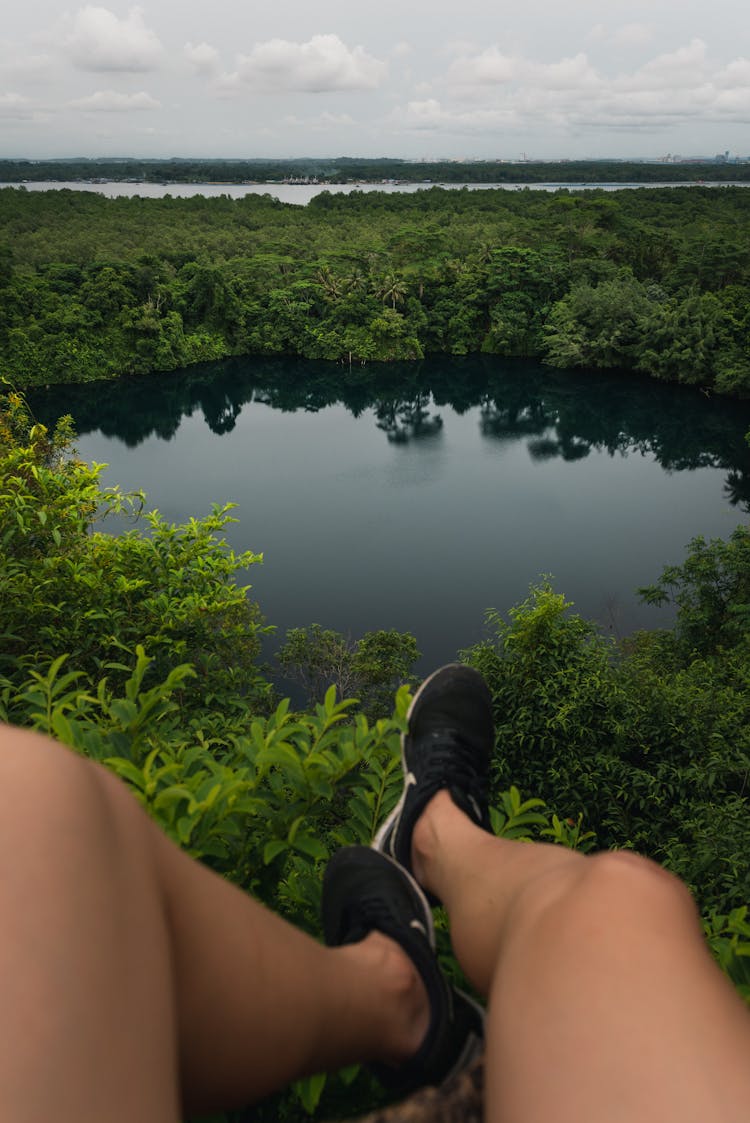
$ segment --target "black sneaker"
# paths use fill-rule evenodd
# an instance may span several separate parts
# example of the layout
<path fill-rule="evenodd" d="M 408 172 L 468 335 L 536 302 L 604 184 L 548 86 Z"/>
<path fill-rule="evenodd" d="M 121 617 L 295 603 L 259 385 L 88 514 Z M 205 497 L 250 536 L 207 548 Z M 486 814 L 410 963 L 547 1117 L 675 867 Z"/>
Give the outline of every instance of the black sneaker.
<path fill-rule="evenodd" d="M 415 1055 L 398 1067 L 380 1064 L 369 1066 L 384 1085 L 395 1093 L 405 1095 L 425 1085 L 438 1085 L 473 1061 L 483 1047 L 484 1012 L 478 1004 L 448 983 L 437 962 L 432 914 L 423 893 L 409 873 L 384 855 L 364 846 L 351 846 L 338 851 L 328 863 L 323 880 L 322 914 L 325 939 L 329 947 L 358 942 L 375 929 L 394 939 L 410 957 L 424 982 L 431 1010 L 430 1024 L 424 1041 Z"/>
<path fill-rule="evenodd" d="M 472 668 L 461 664 L 449 664 L 436 671 L 423 682 L 414 697 L 407 715 L 408 731 L 402 737 L 402 763 L 404 774 L 404 789 L 399 802 L 379 830 L 373 842 L 373 848 L 392 858 L 411 872 L 411 842 L 414 826 L 426 804 L 440 789 L 447 789 L 456 805 L 480 827 L 490 830 L 488 807 L 489 766 L 494 744 L 494 729 L 491 695 L 481 675 Z"/>

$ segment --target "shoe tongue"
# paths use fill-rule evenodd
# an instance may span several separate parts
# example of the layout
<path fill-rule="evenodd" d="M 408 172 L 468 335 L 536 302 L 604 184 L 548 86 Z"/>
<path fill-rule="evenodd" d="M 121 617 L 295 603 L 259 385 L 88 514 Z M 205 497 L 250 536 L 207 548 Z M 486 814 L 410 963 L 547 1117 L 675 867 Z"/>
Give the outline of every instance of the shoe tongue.
<path fill-rule="evenodd" d="M 463 744 L 463 739 L 457 731 L 449 727 L 443 725 L 439 725 L 426 732 L 425 736 L 435 743 L 443 743 L 450 746 Z"/>

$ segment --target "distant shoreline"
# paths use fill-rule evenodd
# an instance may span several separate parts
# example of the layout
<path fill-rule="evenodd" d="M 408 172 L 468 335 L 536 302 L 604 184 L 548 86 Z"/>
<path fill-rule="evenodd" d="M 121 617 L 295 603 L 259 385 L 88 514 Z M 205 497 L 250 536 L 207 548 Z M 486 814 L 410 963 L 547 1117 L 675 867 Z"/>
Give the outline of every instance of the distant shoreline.
<path fill-rule="evenodd" d="M 228 160 L 177 159 L 163 160 L 118 159 L 0 160 L 0 181 L 14 184 L 39 182 L 118 183 L 217 185 L 274 185 L 332 187 L 413 185 L 504 185 L 508 184 L 569 186 L 681 183 L 750 183 L 750 157 L 739 162 L 720 159 L 677 162 L 650 162 L 626 160 L 535 162 L 478 161 L 472 162 L 443 161 L 413 162 L 387 159 L 373 160 L 352 159 Z"/>

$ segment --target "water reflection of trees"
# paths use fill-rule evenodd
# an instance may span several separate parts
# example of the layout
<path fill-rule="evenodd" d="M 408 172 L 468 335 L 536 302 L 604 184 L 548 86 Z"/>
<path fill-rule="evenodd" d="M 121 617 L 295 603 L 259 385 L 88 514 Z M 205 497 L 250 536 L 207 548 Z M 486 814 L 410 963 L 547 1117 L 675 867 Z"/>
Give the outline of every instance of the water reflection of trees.
<path fill-rule="evenodd" d="M 400 444 L 436 436 L 443 430 L 443 417 L 438 414 L 430 414 L 429 405 L 432 399 L 430 393 L 419 389 L 411 399 L 395 398 L 377 402 L 374 407 L 377 427 L 385 432 L 390 442 Z"/>
<path fill-rule="evenodd" d="M 668 386 L 646 379 L 552 371 L 534 363 L 475 356 L 463 358 L 437 357 L 423 363 L 371 365 L 350 370 L 333 364 L 281 359 L 234 360 L 191 368 L 182 372 L 82 386 L 69 386 L 29 396 L 39 419 L 48 422 L 70 411 L 81 435 L 96 429 L 133 447 L 152 435 L 170 441 L 183 419 L 199 411 L 212 431 L 220 435 L 233 429 L 243 408 L 251 401 L 281 411 L 315 411 L 341 404 L 356 417 L 372 409 L 375 424 L 394 445 L 438 437 L 444 426 L 441 406 L 463 413 L 478 407 L 480 434 L 485 441 L 523 441 L 534 460 L 579 460 L 595 449 L 614 455 L 638 452 L 651 455 L 667 470 L 689 470 L 703 467 L 726 468 L 725 494 L 731 504 L 750 511 L 750 452 L 743 438 L 750 425 L 750 403 L 709 398 L 689 388 Z"/>
<path fill-rule="evenodd" d="M 521 437 L 530 436 L 539 436 L 554 424 L 555 417 L 545 406 L 544 402 L 538 399 L 525 402 L 503 400 L 499 401 L 485 394 L 482 401 L 480 412 L 480 429 L 483 436 L 500 440 L 507 439 L 516 440 Z"/>

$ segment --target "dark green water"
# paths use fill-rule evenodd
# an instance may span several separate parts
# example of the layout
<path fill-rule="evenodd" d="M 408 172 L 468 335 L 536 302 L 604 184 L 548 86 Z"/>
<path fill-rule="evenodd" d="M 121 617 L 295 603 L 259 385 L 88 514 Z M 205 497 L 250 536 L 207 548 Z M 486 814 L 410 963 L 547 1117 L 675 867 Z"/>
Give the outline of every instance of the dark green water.
<path fill-rule="evenodd" d="M 640 606 L 634 590 L 658 577 L 663 565 L 681 561 L 685 545 L 694 535 L 726 536 L 750 511 L 750 451 L 742 437 L 750 427 L 750 404 L 705 397 L 704 393 L 632 378 L 560 373 L 529 363 L 475 357 L 432 359 L 419 364 L 346 368 L 293 360 L 240 360 L 130 381 L 61 388 L 31 402 L 42 421 L 67 410 L 76 417 L 81 455 L 110 465 L 105 481 L 148 491 L 150 503 L 174 521 L 205 513 L 212 502 L 237 501 L 239 521 L 228 535 L 234 547 L 265 552 L 265 562 L 248 576 L 269 622 L 283 629 L 315 621 L 357 636 L 367 629 L 394 627 L 416 633 L 426 669 L 454 657 L 457 649 L 481 637 L 484 608 L 506 609 L 525 597 L 529 584 L 546 572 L 582 613 L 621 635 L 637 627 L 668 623 L 669 614 Z"/>

